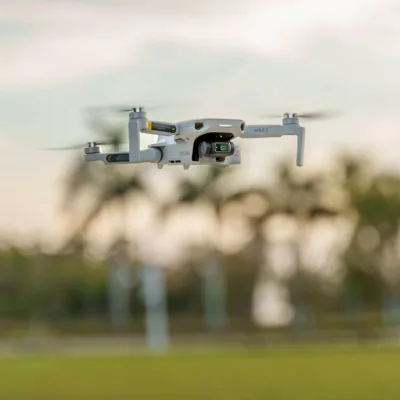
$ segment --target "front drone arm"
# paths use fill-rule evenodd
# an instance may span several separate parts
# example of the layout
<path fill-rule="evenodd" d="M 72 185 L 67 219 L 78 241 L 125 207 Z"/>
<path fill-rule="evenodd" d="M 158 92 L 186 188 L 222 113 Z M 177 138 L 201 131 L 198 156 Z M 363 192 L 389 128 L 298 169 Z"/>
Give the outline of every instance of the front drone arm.
<path fill-rule="evenodd" d="M 129 144 L 129 162 L 134 163 L 141 163 L 140 150 L 140 133 L 147 121 L 143 118 L 134 118 L 133 119 L 131 115 L 128 126 Z"/>
<path fill-rule="evenodd" d="M 140 151 L 140 134 L 144 133 L 167 137 L 173 136 L 178 133 L 178 129 L 179 127 L 173 124 L 163 122 L 149 121 L 145 112 L 141 109 L 137 110 L 136 109 L 131 112 L 128 126 L 129 142 L 129 162 L 134 163 L 145 162 L 149 160 L 143 158 L 143 151 Z"/>
<path fill-rule="evenodd" d="M 287 136 L 285 135 L 297 136 L 297 158 L 296 162 L 297 166 L 302 166 L 303 164 L 305 141 L 305 128 L 299 125 L 294 123 L 278 125 L 247 125 L 244 130 L 240 137 L 245 139 L 250 138 L 269 138 Z"/>

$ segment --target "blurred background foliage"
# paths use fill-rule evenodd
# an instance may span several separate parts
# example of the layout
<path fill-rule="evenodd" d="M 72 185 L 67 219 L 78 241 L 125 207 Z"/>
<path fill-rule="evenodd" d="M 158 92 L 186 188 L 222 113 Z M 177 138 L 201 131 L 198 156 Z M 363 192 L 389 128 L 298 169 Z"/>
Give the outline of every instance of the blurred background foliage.
<path fill-rule="evenodd" d="M 152 194 L 151 184 L 140 168 L 112 167 L 76 160 L 64 182 L 66 200 L 62 205 L 71 235 L 58 252 L 48 254 L 39 243 L 29 248 L 19 248 L 4 242 L 0 254 L 0 333 L 5 337 L 25 336 L 40 329 L 51 335 L 117 334 L 142 335 L 146 329 L 146 303 L 140 278 L 145 266 L 135 243 L 126 231 L 131 220 L 127 217 L 127 206 L 138 200 L 153 204 L 160 224 L 176 219 L 176 213 L 184 209 L 210 220 L 216 231 L 200 242 L 189 243 L 182 251 L 183 256 L 178 264 L 162 266 L 169 331 L 173 334 L 218 334 L 279 333 L 284 337 L 298 334 L 335 336 L 342 333 L 362 338 L 385 334 L 400 322 L 400 257 L 399 232 L 400 210 L 400 176 L 376 171 L 363 157 L 340 155 L 326 170 L 310 171 L 294 167 L 292 161 L 283 160 L 274 170 L 265 171 L 266 180 L 251 186 L 232 185 L 229 190 L 224 183 L 236 176 L 236 168 L 204 168 L 204 174 L 196 177 L 171 171 L 176 189 L 174 198 L 160 200 Z M 121 226 L 103 260 L 87 256 L 87 235 L 101 215 L 110 210 L 120 216 Z M 270 284 L 284 294 L 288 318 L 279 324 L 263 324 L 257 319 L 256 302 L 260 286 Z M 330 251 L 320 254 L 320 232 L 324 227 L 331 231 L 338 244 Z M 224 246 L 223 236 L 244 233 L 245 239 L 233 247 Z M 121 132 L 110 130 L 102 133 L 115 139 L 114 151 L 121 145 Z M 170 246 L 181 246 L 169 236 Z"/>

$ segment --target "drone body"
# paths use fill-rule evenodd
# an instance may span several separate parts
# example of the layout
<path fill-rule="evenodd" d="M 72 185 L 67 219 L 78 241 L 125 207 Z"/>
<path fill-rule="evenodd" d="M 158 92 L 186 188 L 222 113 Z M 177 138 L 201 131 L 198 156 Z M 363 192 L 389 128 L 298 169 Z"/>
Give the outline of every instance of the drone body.
<path fill-rule="evenodd" d="M 297 157 L 296 164 L 301 167 L 303 163 L 305 128 L 299 125 L 298 115 L 283 114 L 282 125 L 247 125 L 243 119 L 220 119 L 212 118 L 188 120 L 173 124 L 164 122 L 148 121 L 146 110 L 142 107 L 135 107 L 129 111 L 129 152 L 114 152 L 102 153 L 100 147 L 101 143 L 89 143 L 85 150 L 85 161 L 102 161 L 106 164 L 157 163 L 159 169 L 166 165 L 179 165 L 187 169 L 193 165 L 226 166 L 242 163 L 239 148 L 232 141 L 238 138 L 246 139 L 255 138 L 268 138 L 289 135 L 297 137 Z M 150 145 L 144 150 L 140 150 L 140 137 L 141 133 L 159 136 L 157 142 Z"/>

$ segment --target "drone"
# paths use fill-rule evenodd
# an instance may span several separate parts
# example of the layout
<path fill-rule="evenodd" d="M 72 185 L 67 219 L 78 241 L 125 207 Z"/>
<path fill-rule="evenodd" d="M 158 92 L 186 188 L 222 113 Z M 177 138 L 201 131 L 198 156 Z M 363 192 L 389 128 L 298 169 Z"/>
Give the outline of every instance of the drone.
<path fill-rule="evenodd" d="M 160 170 L 166 165 L 183 166 L 184 170 L 196 165 L 217 166 L 225 167 L 241 163 L 241 155 L 240 148 L 233 141 L 238 138 L 244 139 L 261 138 L 275 138 L 285 136 L 295 136 L 297 140 L 297 149 L 296 166 L 303 167 L 305 142 L 305 128 L 299 124 L 299 118 L 312 119 L 325 118 L 328 114 L 321 112 L 298 114 L 283 113 L 282 124 L 272 125 L 248 125 L 243 119 L 206 118 L 187 120 L 175 123 L 148 120 L 146 108 L 141 106 L 120 110 L 129 113 L 128 134 L 129 150 L 124 152 L 102 152 L 101 146 L 111 144 L 105 141 L 89 142 L 84 145 L 84 156 L 86 162 L 101 161 L 106 164 L 126 164 L 155 163 Z M 147 134 L 157 136 L 157 141 L 143 150 L 140 149 L 140 134 Z"/>

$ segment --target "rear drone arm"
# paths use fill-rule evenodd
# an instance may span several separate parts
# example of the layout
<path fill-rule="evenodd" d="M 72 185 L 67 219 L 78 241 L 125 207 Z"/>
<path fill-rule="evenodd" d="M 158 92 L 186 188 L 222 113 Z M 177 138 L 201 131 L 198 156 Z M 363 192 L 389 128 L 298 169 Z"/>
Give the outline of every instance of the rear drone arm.
<path fill-rule="evenodd" d="M 129 116 L 128 132 L 129 136 L 129 162 L 134 163 L 147 162 L 149 159 L 143 159 L 144 150 L 140 151 L 140 133 L 146 133 L 166 137 L 173 136 L 178 133 L 178 127 L 173 124 L 161 122 L 148 121 L 145 111 L 138 109 L 131 112 Z M 160 150 L 157 149 L 150 149 L 152 152 Z"/>
<path fill-rule="evenodd" d="M 116 163 L 121 164 L 125 164 L 132 163 L 129 158 L 129 153 L 125 152 L 119 152 L 103 153 L 98 152 L 94 153 L 85 153 L 85 161 L 101 161 L 107 164 Z M 133 161 L 136 163 L 143 163 L 147 162 L 154 163 L 158 163 L 162 158 L 162 154 L 160 150 L 156 148 L 149 148 L 140 151 L 140 161 Z"/>
<path fill-rule="evenodd" d="M 162 158 L 162 154 L 160 149 L 156 148 L 151 148 L 140 150 L 140 133 L 149 129 L 149 125 L 146 114 L 143 110 L 137 109 L 139 110 L 133 110 L 130 114 L 128 129 L 129 141 L 129 152 L 125 153 L 100 153 L 97 147 L 93 149 L 87 149 L 85 152 L 85 157 L 87 161 L 95 161 L 100 160 L 107 164 L 110 163 L 147 163 L 145 162 L 158 163 Z"/>
<path fill-rule="evenodd" d="M 305 141 L 305 128 L 296 123 L 285 123 L 282 125 L 246 125 L 244 131 L 240 136 L 240 137 L 245 139 L 250 138 L 269 138 L 287 136 L 285 135 L 297 136 L 297 158 L 296 162 L 297 166 L 302 166 L 303 164 Z"/>

